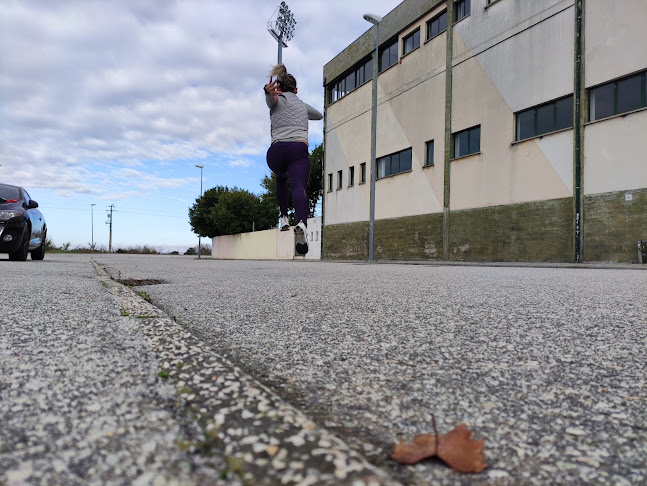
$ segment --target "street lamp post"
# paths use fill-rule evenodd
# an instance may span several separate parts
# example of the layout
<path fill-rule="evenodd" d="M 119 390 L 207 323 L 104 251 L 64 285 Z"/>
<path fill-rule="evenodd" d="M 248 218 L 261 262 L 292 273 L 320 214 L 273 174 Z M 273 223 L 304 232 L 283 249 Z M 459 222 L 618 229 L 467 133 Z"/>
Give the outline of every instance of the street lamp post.
<path fill-rule="evenodd" d="M 93 228 L 94 230 L 93 221 L 93 208 L 95 205 L 93 202 L 91 205 L 91 227 L 92 225 L 91 234 L 91 253 L 94 253 L 94 245 Z"/>
<path fill-rule="evenodd" d="M 268 32 L 278 41 L 278 48 L 277 65 L 282 63 L 282 47 L 288 47 L 286 42 L 291 40 L 293 37 L 296 24 L 297 23 L 292 12 L 289 9 L 286 3 L 283 0 L 277 9 L 278 13 L 276 20 L 269 19 L 267 26 Z"/>
<path fill-rule="evenodd" d="M 369 239 L 369 261 L 374 262 L 374 228 L 375 206 L 375 191 L 376 169 L 376 139 L 377 117 L 377 84 L 379 56 L 379 27 L 382 17 L 372 14 L 366 13 L 362 18 L 375 25 L 376 33 L 376 40 L 373 64 L 372 97 L 372 112 L 371 135 L 371 172 L 370 195 L 370 216 Z"/>
<path fill-rule="evenodd" d="M 201 199 L 203 194 L 202 191 L 203 191 L 202 186 L 202 179 L 203 169 L 204 165 L 197 164 L 194 166 L 200 169 L 201 177 L 200 182 L 201 180 L 200 189 L 200 197 Z M 198 245 L 198 259 L 202 258 L 201 257 L 201 239 L 200 230 L 198 229 L 199 244 Z"/>

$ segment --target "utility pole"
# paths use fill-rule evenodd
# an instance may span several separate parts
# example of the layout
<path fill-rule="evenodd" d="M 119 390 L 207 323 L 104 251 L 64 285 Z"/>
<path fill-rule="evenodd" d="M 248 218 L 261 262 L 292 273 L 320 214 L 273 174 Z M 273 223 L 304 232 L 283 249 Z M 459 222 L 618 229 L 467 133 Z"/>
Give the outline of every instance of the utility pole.
<path fill-rule="evenodd" d="M 108 215 L 108 219 L 105 224 L 109 224 L 109 253 L 112 253 L 112 232 L 113 214 L 113 210 L 114 206 L 112 203 L 109 207 L 110 211 Z"/>
<path fill-rule="evenodd" d="M 93 207 L 97 204 L 92 203 L 91 206 L 91 236 L 91 253 L 94 253 L 94 242 L 93 231 L 94 227 L 93 222 Z"/>

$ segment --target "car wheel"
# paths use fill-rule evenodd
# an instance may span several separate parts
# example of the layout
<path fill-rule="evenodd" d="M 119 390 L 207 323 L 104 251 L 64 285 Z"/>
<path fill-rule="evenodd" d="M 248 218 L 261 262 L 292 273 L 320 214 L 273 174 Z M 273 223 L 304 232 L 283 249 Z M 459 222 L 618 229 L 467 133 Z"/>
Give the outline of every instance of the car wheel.
<path fill-rule="evenodd" d="M 29 240 L 30 230 L 28 227 L 23 233 L 22 241 L 17 251 L 9 253 L 9 259 L 15 261 L 26 261 L 29 252 L 28 248 Z"/>
<path fill-rule="evenodd" d="M 34 260 L 43 260 L 45 255 L 45 240 L 43 240 L 40 246 L 31 252 L 31 259 Z"/>

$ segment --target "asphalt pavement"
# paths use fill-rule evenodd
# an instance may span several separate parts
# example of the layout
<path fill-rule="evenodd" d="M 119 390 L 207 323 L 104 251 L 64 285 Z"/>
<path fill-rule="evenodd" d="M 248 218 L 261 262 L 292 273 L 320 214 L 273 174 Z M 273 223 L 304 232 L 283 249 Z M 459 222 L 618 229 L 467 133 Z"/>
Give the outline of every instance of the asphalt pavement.
<path fill-rule="evenodd" d="M 316 262 L 222 261 L 168 256 L 47 254 L 45 262 L 0 262 L 0 283 L 5 304 L 0 315 L 0 401 L 0 483 L 17 484 L 381 484 L 441 485 L 496 484 L 647 484 L 647 272 L 627 266 L 461 266 Z M 431 431 L 433 415 L 442 434 L 464 422 L 485 445 L 486 470 L 476 475 L 458 474 L 434 458 L 413 466 L 400 466 L 387 457 L 395 443 Z M 155 280 L 159 283 L 128 288 L 114 281 L 130 279 Z"/>

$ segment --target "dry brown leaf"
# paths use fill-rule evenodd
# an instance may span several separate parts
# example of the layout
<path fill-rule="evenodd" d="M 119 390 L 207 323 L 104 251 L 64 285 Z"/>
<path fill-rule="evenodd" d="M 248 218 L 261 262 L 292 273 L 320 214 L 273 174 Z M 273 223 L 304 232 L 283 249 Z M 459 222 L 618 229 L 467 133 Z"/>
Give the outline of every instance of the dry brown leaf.
<path fill-rule="evenodd" d="M 431 434 L 418 435 L 409 445 L 404 440 L 395 446 L 391 454 L 392 459 L 403 464 L 414 464 L 424 459 L 436 456 L 456 471 L 464 473 L 479 473 L 487 467 L 483 459 L 484 439 L 479 441 L 471 439 L 472 432 L 468 430 L 464 423 L 449 432 L 438 436 L 438 442 L 435 435 Z"/>

